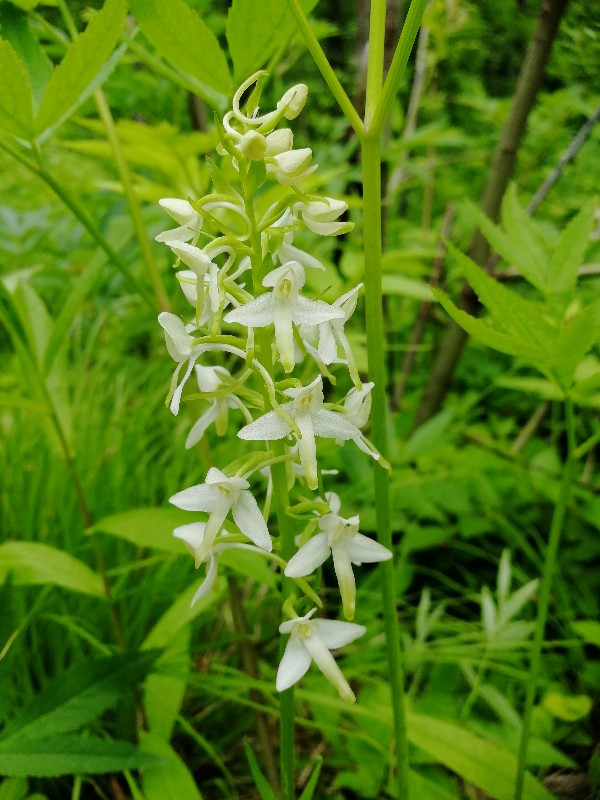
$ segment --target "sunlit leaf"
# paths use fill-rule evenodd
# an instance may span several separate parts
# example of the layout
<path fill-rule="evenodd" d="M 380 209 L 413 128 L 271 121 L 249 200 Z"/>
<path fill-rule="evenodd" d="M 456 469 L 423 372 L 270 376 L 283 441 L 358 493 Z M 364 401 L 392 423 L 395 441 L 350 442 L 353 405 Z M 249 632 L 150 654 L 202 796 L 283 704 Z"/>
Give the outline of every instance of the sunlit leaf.
<path fill-rule="evenodd" d="M 101 577 L 82 562 L 70 555 L 49 545 L 33 542 L 10 541 L 0 544 L 0 581 L 4 581 L 10 573 L 15 584 L 36 585 L 49 584 L 98 597 L 104 597 Z"/>
<path fill-rule="evenodd" d="M 21 139 L 30 140 L 33 133 L 33 103 L 32 90 L 27 73 L 21 61 L 11 46 L 7 41 L 0 39 L 0 75 L 5 76 L 0 82 L 0 129 Z M 10 81 L 6 77 L 10 75 Z"/>

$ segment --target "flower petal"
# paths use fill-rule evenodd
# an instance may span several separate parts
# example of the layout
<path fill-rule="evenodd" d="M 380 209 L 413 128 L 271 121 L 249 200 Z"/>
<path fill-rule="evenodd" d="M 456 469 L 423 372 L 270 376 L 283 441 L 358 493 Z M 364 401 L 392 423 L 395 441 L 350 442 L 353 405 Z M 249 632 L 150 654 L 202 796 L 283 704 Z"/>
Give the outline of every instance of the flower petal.
<path fill-rule="evenodd" d="M 219 497 L 218 491 L 213 487 L 204 483 L 187 488 L 177 493 L 170 498 L 169 502 L 179 508 L 189 511 L 199 511 L 212 512 L 217 504 Z"/>
<path fill-rule="evenodd" d="M 217 419 L 218 411 L 218 405 L 216 401 L 213 401 L 207 411 L 200 417 L 189 431 L 185 444 L 185 448 L 189 449 L 192 447 L 202 439 L 208 427 Z"/>
<path fill-rule="evenodd" d="M 232 510 L 233 518 L 240 531 L 259 547 L 269 552 L 272 550 L 272 541 L 266 524 L 256 500 L 253 495 L 249 490 L 244 490 L 233 505 Z"/>
<path fill-rule="evenodd" d="M 191 602 L 191 607 L 210 592 L 214 585 L 217 573 L 218 565 L 218 560 L 210 552 L 207 558 L 207 572 L 203 581 L 194 595 Z"/>
<path fill-rule="evenodd" d="M 194 554 L 201 547 L 205 532 L 206 523 L 202 522 L 196 522 L 177 527 L 173 532 L 173 536 L 180 539 L 185 542 Z"/>
<path fill-rule="evenodd" d="M 313 415 L 313 420 L 314 430 L 316 435 L 324 438 L 338 438 L 344 440 L 360 438 L 361 434 L 360 430 L 348 419 L 343 414 L 325 409 L 321 409 Z"/>
<path fill-rule="evenodd" d="M 337 649 L 346 645 L 358 638 L 366 632 L 366 627 L 354 623 L 335 620 L 322 619 L 318 619 L 311 622 L 312 627 L 324 643 L 330 649 Z"/>
<path fill-rule="evenodd" d="M 311 538 L 308 542 L 301 547 L 295 555 L 291 558 L 286 567 L 284 572 L 286 576 L 294 578 L 307 576 L 324 563 L 330 553 L 327 538 L 327 533 L 319 533 Z"/>
<path fill-rule="evenodd" d="M 170 405 L 170 411 L 176 416 L 178 413 L 182 394 L 184 386 L 191 374 L 195 361 L 198 356 L 196 355 L 194 358 L 190 358 L 183 378 L 175 390 L 172 397 Z"/>
<path fill-rule="evenodd" d="M 343 319 L 343 311 L 322 301 L 314 301 L 300 295 L 292 311 L 292 319 L 297 325 L 301 324 L 306 325 L 317 325 L 329 321 L 337 319 Z"/>
<path fill-rule="evenodd" d="M 307 671 L 311 663 L 311 657 L 304 646 L 301 638 L 296 636 L 292 635 L 287 644 L 281 661 L 278 670 L 276 680 L 276 689 L 281 692 L 289 688 L 302 678 Z"/>
<path fill-rule="evenodd" d="M 336 662 L 323 640 L 317 632 L 318 629 L 314 627 L 314 623 L 311 623 L 312 635 L 304 639 L 304 645 L 307 650 L 314 661 L 323 674 L 338 691 L 341 698 L 348 702 L 353 703 L 356 699 L 353 692 Z"/>
<path fill-rule="evenodd" d="M 346 552 L 353 563 L 373 563 L 388 560 L 393 557 L 391 551 L 374 540 L 362 534 L 358 533 L 351 539 L 347 540 L 346 544 Z"/>
<path fill-rule="evenodd" d="M 287 422 L 275 411 L 269 411 L 251 423 L 243 427 L 238 433 L 238 437 L 245 440 L 261 440 L 268 441 L 281 439 L 290 434 L 291 428 Z"/>
<path fill-rule="evenodd" d="M 227 313 L 223 320 L 228 323 L 238 323 L 248 327 L 265 327 L 273 322 L 273 301 L 271 293 L 266 293 L 253 300 Z"/>
<path fill-rule="evenodd" d="M 319 334 L 318 353 L 322 361 L 327 365 L 331 364 L 337 356 L 337 343 L 331 325 L 327 323 L 324 323 L 319 326 Z"/>

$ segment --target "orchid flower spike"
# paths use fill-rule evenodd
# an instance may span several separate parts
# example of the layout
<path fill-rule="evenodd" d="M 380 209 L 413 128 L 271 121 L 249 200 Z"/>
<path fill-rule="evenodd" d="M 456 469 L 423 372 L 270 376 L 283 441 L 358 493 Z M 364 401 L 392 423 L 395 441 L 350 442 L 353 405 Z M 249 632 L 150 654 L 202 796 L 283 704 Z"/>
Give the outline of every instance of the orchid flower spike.
<path fill-rule="evenodd" d="M 240 531 L 259 547 L 270 552 L 272 548 L 272 542 L 267 527 L 257 503 L 249 488 L 249 482 L 242 478 L 229 478 L 217 468 L 211 467 L 208 471 L 205 483 L 193 486 L 177 493 L 170 498 L 170 502 L 177 507 L 189 511 L 201 511 L 208 512 L 209 516 L 202 541 L 196 553 L 196 557 L 201 562 L 208 553 L 230 510 L 234 521 Z"/>
<path fill-rule="evenodd" d="M 291 261 L 268 273 L 263 280 L 263 286 L 273 288 L 272 293 L 265 293 L 240 307 L 229 312 L 224 319 L 227 323 L 239 323 L 250 328 L 265 327 L 273 323 L 275 328 L 275 339 L 284 370 L 288 373 L 292 371 L 296 362 L 294 347 L 293 324 L 316 325 L 332 319 L 342 319 L 344 315 L 343 309 L 335 308 L 324 302 L 310 300 L 300 295 L 300 291 L 306 281 L 303 267 L 299 262 Z"/>
<path fill-rule="evenodd" d="M 187 200 L 173 198 L 159 199 L 159 204 L 175 221 L 179 223 L 180 227 L 162 232 L 155 237 L 156 241 L 165 243 L 169 245 L 174 242 L 187 242 L 197 237 L 203 226 L 203 218 L 192 206 Z"/>
<path fill-rule="evenodd" d="M 248 410 L 241 400 L 233 394 L 221 397 L 217 397 L 210 401 L 210 406 L 200 417 L 190 430 L 185 443 L 186 450 L 191 448 L 202 439 L 206 431 L 211 424 L 215 423 L 217 435 L 223 436 L 227 429 L 230 408 L 241 410 L 247 418 L 251 418 Z M 226 385 L 227 379 L 232 379 L 229 372 L 225 367 L 202 366 L 196 365 L 195 369 L 198 385 L 201 392 L 214 392 Z"/>
<path fill-rule="evenodd" d="M 166 346 L 169 353 L 178 364 L 172 378 L 167 403 L 170 399 L 170 409 L 174 416 L 178 414 L 183 388 L 191 373 L 195 363 L 200 354 L 200 348 L 196 347 L 194 338 L 187 329 L 194 326 L 185 326 L 181 319 L 175 315 L 168 312 L 162 312 L 158 317 L 159 324 L 164 328 Z M 182 367 L 187 360 L 187 366 L 184 376 L 178 386 L 177 381 Z"/>
<path fill-rule="evenodd" d="M 298 444 L 300 459 L 309 488 L 314 489 L 318 488 L 318 473 L 315 436 L 345 440 L 353 440 L 358 442 L 362 435 L 359 429 L 343 414 L 323 408 L 324 400 L 322 378 L 320 374 L 312 383 L 305 387 L 285 389 L 284 394 L 293 400 L 281 407 L 295 422 L 301 434 Z M 291 433 L 292 429 L 288 422 L 276 411 L 270 411 L 243 428 L 238 433 L 239 438 L 250 440 L 262 440 L 269 441 L 283 438 Z"/>
<path fill-rule="evenodd" d="M 345 646 L 365 633 L 366 627 L 354 623 L 323 619 L 311 619 L 317 609 L 312 609 L 307 615 L 283 622 L 279 627 L 280 633 L 291 634 L 278 669 L 276 680 L 277 691 L 284 691 L 299 681 L 307 671 L 313 660 L 326 678 L 337 690 L 342 699 L 350 703 L 355 702 L 355 695 L 334 659 L 330 651 Z"/>
<path fill-rule="evenodd" d="M 321 531 L 300 548 L 288 563 L 285 569 L 285 575 L 292 578 L 307 576 L 324 563 L 328 557 L 332 555 L 336 575 L 341 593 L 344 615 L 349 621 L 354 618 L 356 602 L 356 587 L 352 564 L 373 563 L 390 559 L 393 555 L 387 548 L 358 532 L 359 524 L 359 516 L 346 519 L 332 513 L 321 517 L 318 522 Z"/>

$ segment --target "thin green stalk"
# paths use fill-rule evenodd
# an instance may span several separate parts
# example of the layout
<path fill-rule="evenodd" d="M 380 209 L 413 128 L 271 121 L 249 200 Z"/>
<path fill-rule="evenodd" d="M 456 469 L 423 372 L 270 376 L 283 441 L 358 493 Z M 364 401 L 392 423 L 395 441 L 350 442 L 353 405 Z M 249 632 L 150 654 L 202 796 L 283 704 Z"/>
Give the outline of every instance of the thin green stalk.
<path fill-rule="evenodd" d="M 288 0 L 289 7 L 294 16 L 305 41 L 306 45 L 331 92 L 338 103 L 348 122 L 359 137 L 364 134 L 364 125 L 352 103 L 338 79 L 308 22 L 307 18 L 298 0 Z"/>
<path fill-rule="evenodd" d="M 574 427 L 574 416 L 572 402 L 568 397 L 564 405 L 568 450 L 558 494 L 551 522 L 549 537 L 542 574 L 534 639 L 531 650 L 529 671 L 527 683 L 525 705 L 518 757 L 518 763 L 514 799 L 521 800 L 524 782 L 528 746 L 530 734 L 532 714 L 540 669 L 542 651 L 553 576 L 568 502 L 572 488 L 576 463 L 576 451 Z"/>
<path fill-rule="evenodd" d="M 366 318 L 369 377 L 375 384 L 372 394 L 372 441 L 384 456 L 388 456 L 386 386 L 382 300 L 381 249 L 381 152 L 379 139 L 368 136 L 362 140 L 364 253 L 365 261 Z M 393 725 L 396 747 L 396 780 L 398 800 L 408 800 L 408 774 L 409 766 L 406 715 L 404 693 L 405 671 L 397 613 L 395 579 L 393 561 L 389 560 L 380 565 L 382 576 L 382 598 L 393 710 Z M 390 519 L 389 478 L 387 471 L 376 466 L 374 471 L 376 516 L 378 539 L 383 546 L 393 550 Z"/>
<path fill-rule="evenodd" d="M 155 312 L 155 302 L 151 295 L 137 283 L 128 267 L 87 214 L 85 210 L 70 196 L 60 184 L 46 169 L 41 162 L 35 163 L 18 152 L 4 142 L 0 142 L 0 148 L 34 174 L 44 181 L 83 226 L 124 276 L 131 289 L 137 294 L 141 295 L 153 313 Z"/>

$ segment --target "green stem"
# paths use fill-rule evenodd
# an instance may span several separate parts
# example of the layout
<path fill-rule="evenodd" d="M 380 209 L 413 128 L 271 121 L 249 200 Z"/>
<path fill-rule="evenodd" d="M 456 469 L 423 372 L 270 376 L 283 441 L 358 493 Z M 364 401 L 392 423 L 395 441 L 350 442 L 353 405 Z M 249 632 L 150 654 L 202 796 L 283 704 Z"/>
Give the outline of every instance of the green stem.
<path fill-rule="evenodd" d="M 118 254 L 109 243 L 96 225 L 88 216 L 86 212 L 63 188 L 41 163 L 34 163 L 4 142 L 0 142 L 0 148 L 34 174 L 41 178 L 78 220 L 120 271 L 132 290 L 137 294 L 141 295 L 153 313 L 155 312 L 155 302 L 149 293 L 140 287 L 132 275 L 128 267 Z"/>
<path fill-rule="evenodd" d="M 568 452 L 551 522 L 549 537 L 543 568 L 540 587 L 539 600 L 534 639 L 531 650 L 529 671 L 527 683 L 525 705 L 518 757 L 518 763 L 514 799 L 521 800 L 523 791 L 528 745 L 530 735 L 532 715 L 541 662 L 541 658 L 553 576 L 561 536 L 568 503 L 573 483 L 576 461 L 576 452 L 574 426 L 574 416 L 572 402 L 568 397 L 564 404 Z"/>
<path fill-rule="evenodd" d="M 338 103 L 348 122 L 359 137 L 364 134 L 364 125 L 352 103 L 338 79 L 316 37 L 300 4 L 299 0 L 288 0 L 289 7 L 294 16 L 305 41 L 306 45 L 331 92 Z"/>
<path fill-rule="evenodd" d="M 370 378 L 375 384 L 372 394 L 372 441 L 384 456 L 388 455 L 386 385 L 382 301 L 381 247 L 381 152 L 379 139 L 368 136 L 362 140 L 364 249 L 365 267 L 367 347 Z M 404 692 L 405 670 L 397 613 L 395 579 L 393 561 L 389 560 L 380 565 L 382 576 L 382 600 L 393 709 L 393 726 L 396 748 L 397 800 L 408 800 L 408 776 L 409 762 Z M 378 537 L 381 544 L 392 551 L 393 547 L 390 519 L 389 480 L 387 471 L 376 466 L 374 472 L 376 517 Z"/>

